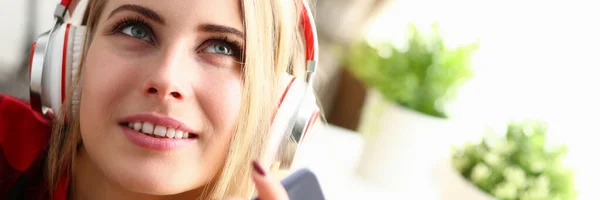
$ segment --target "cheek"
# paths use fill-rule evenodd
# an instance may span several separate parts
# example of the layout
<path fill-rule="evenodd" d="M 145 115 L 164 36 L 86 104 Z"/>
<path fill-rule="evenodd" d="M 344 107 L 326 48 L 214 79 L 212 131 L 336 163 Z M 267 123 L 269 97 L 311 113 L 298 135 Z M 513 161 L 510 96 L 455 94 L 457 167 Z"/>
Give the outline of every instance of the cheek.
<path fill-rule="evenodd" d="M 204 145 L 200 145 L 204 148 L 204 157 L 208 158 L 207 162 L 214 163 L 214 167 L 215 173 L 220 170 L 219 167 L 225 163 L 228 152 L 230 148 L 230 142 L 234 132 L 241 105 L 242 91 L 242 85 L 239 79 L 231 78 L 227 81 L 219 81 L 208 78 L 201 82 L 208 82 L 212 80 L 212 84 L 206 84 L 202 83 L 197 89 L 196 94 L 202 97 L 198 97 L 200 106 L 205 114 L 212 124 L 212 130 L 208 131 L 210 133 L 205 136 Z"/>
<path fill-rule="evenodd" d="M 85 62 L 82 77 L 83 75 L 83 79 L 81 105 L 81 112 L 82 120 L 88 119 L 101 120 L 107 117 L 107 111 L 113 110 L 111 106 L 117 105 L 117 100 L 128 94 L 135 85 L 136 80 L 131 77 L 136 77 L 133 69 L 124 66 L 129 65 L 127 59 L 124 59 L 109 48 L 103 46 L 103 42 L 98 42 L 91 45 Z"/>
<path fill-rule="evenodd" d="M 239 78 L 240 77 L 239 73 L 231 73 L 231 74 L 207 76 L 209 78 L 202 78 L 199 85 L 196 89 L 196 93 L 197 97 L 200 101 L 201 107 L 213 123 L 213 128 L 218 129 L 214 131 L 222 133 L 224 132 L 231 133 L 236 124 L 241 105 L 242 95 L 242 84 Z"/>

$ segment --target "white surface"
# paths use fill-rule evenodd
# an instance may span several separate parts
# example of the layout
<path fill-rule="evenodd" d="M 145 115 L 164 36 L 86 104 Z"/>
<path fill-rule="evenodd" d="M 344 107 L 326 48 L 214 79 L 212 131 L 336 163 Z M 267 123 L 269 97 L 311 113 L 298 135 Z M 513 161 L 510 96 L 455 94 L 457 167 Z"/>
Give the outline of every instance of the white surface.
<path fill-rule="evenodd" d="M 307 167 L 316 173 L 327 199 L 398 199 L 399 193 L 382 189 L 366 183 L 356 176 L 355 169 L 363 147 L 363 140 L 359 134 L 345 129 L 333 126 L 320 125 L 314 127 L 312 134 L 306 137 L 302 147 L 298 150 L 298 154 L 295 161 L 298 167 Z"/>
<path fill-rule="evenodd" d="M 363 137 L 356 132 L 331 125 L 326 125 L 318 124 L 310 135 L 306 137 L 302 147 L 298 151 L 294 167 L 306 167 L 312 170 L 317 176 L 327 200 L 348 199 L 404 199 L 435 200 L 490 200 L 489 196 L 481 192 L 472 185 L 468 183 L 453 170 L 449 162 L 447 157 L 440 160 L 435 164 L 432 174 L 436 178 L 432 179 L 440 186 L 432 186 L 432 188 L 417 188 L 409 186 L 411 190 L 388 189 L 372 184 L 358 176 L 357 169 L 358 163 L 362 154 L 364 143 Z"/>

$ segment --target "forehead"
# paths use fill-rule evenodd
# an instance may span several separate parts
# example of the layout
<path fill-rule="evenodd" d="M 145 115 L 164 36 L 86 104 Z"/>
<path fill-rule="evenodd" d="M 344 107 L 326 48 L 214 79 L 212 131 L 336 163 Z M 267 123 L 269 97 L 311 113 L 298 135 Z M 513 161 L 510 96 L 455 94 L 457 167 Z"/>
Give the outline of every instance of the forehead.
<path fill-rule="evenodd" d="M 243 30 L 241 8 L 240 0 L 108 0 L 104 8 L 101 20 L 106 19 L 111 12 L 122 5 L 131 4 L 143 6 L 159 14 L 165 21 L 167 25 L 184 26 L 192 25 L 195 26 L 202 23 L 207 23 L 223 25 Z"/>

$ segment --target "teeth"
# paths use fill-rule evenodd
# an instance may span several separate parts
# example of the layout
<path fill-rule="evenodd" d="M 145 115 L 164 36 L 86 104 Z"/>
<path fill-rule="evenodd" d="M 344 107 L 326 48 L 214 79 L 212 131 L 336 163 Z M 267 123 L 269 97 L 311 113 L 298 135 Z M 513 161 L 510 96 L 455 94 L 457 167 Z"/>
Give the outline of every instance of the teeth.
<path fill-rule="evenodd" d="M 154 129 L 154 125 L 148 122 L 144 122 L 142 126 L 142 132 L 148 134 L 152 134 Z"/>
<path fill-rule="evenodd" d="M 173 137 L 175 134 L 176 130 L 172 128 L 168 128 L 166 134 L 167 137 L 172 138 L 173 138 Z"/>
<path fill-rule="evenodd" d="M 126 125 L 130 128 L 143 133 L 157 137 L 172 138 L 179 139 L 186 138 L 190 138 L 190 133 L 186 132 L 172 128 L 170 128 L 163 126 L 155 125 L 151 123 L 147 122 L 137 122 L 133 123 L 129 123 Z"/>
<path fill-rule="evenodd" d="M 133 125 L 133 129 L 137 131 L 140 131 L 142 127 L 142 123 L 140 122 L 135 122 Z"/>
<path fill-rule="evenodd" d="M 167 128 L 163 126 L 155 126 L 154 131 L 154 135 L 160 136 L 164 137 L 165 136 L 167 132 Z"/>
<path fill-rule="evenodd" d="M 183 137 L 183 131 L 177 130 L 175 133 L 175 138 L 180 139 Z"/>
<path fill-rule="evenodd" d="M 170 138 L 174 138 L 175 135 L 177 131 L 171 131 L 167 133 L 167 137 Z"/>

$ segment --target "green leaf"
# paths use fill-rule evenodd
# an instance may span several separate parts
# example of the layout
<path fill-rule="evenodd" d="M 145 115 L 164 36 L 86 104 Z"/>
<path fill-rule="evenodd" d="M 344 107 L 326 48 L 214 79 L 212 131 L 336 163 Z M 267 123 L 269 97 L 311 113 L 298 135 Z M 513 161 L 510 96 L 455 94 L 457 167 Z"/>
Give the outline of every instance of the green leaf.
<path fill-rule="evenodd" d="M 377 89 L 388 100 L 425 114 L 444 118 L 448 117 L 445 108 L 454 98 L 461 85 L 473 75 L 470 63 L 471 58 L 478 48 L 477 43 L 462 46 L 455 49 L 446 48 L 442 37 L 439 32 L 437 23 L 432 25 L 434 36 L 425 36 L 415 25 L 409 24 L 408 48 L 402 51 L 388 43 L 370 45 L 365 41 L 361 41 L 352 45 L 346 55 L 345 66 L 357 77 L 370 87 Z M 382 56 L 382 52 L 386 52 L 390 56 Z"/>

